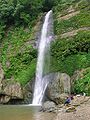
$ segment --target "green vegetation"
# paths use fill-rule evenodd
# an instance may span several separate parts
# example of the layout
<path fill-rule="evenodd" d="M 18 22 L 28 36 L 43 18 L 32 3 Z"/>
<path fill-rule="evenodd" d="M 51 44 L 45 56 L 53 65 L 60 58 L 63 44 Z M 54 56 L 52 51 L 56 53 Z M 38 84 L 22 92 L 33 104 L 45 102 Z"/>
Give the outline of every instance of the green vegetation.
<path fill-rule="evenodd" d="M 8 27 L 15 26 L 19 27 L 22 26 L 28 26 L 29 28 L 33 28 L 31 27 L 35 24 L 36 18 L 39 17 L 37 16 L 41 14 L 42 4 L 42 0 L 33 0 L 35 1 L 29 0 L 17 0 L 19 1 L 15 0 L 0 0 L 0 39 L 2 42 L 1 38 L 2 40 L 5 35 L 4 33 L 10 28 Z"/>
<path fill-rule="evenodd" d="M 81 27 L 90 27 L 90 6 L 87 0 L 82 0 L 81 2 L 79 1 L 77 2 L 76 0 L 76 2 L 72 0 L 70 0 L 68 1 L 63 3 L 63 1 L 60 5 L 60 3 L 56 6 L 54 8 L 54 16 L 55 18 L 54 23 L 55 27 L 54 25 L 54 30 L 56 35 L 60 35 L 62 33 L 77 29 L 79 29 Z M 78 14 L 74 16 L 69 19 L 63 20 L 64 19 L 60 19 L 60 15 L 61 17 L 71 13 L 73 12 L 69 12 L 69 7 L 72 6 L 72 10 L 74 10 L 74 12 L 79 11 L 81 12 L 79 13 Z M 78 6 L 77 4 L 78 2 Z M 72 2 L 69 2 L 70 1 Z"/>
<path fill-rule="evenodd" d="M 36 60 L 35 60 L 31 61 L 31 62 L 24 70 L 23 68 L 20 72 L 19 71 L 15 77 L 15 80 L 19 82 L 20 83 L 22 84 L 20 85 L 24 85 L 28 82 L 35 76 L 36 66 Z"/>
<path fill-rule="evenodd" d="M 39 16 L 44 12 L 52 8 L 53 4 L 54 4 L 53 0 L 51 2 L 51 0 L 47 2 L 47 0 L 23 0 L 25 1 L 21 0 L 0 0 L 0 40 L 4 38 L 3 37 L 6 35 L 4 34 L 9 28 L 9 27 L 14 26 L 18 27 L 19 25 L 19 27 L 22 26 L 32 28 L 34 25 L 35 27 L 35 23 L 37 22 Z M 49 3 L 48 5 L 47 7 L 47 3 Z"/>
<path fill-rule="evenodd" d="M 57 60 L 57 59 L 52 57 L 51 66 L 50 68 L 52 72 L 57 72 L 58 71 L 66 73 L 70 75 L 71 77 L 73 75 L 74 71 L 84 69 L 82 68 L 86 68 L 90 66 L 90 52 L 89 54 L 87 53 L 79 53 L 77 54 L 68 56 L 63 60 L 59 59 L 61 60 Z"/>
<path fill-rule="evenodd" d="M 0 60 L 3 66 L 3 68 L 5 72 L 5 78 L 7 79 L 11 79 L 9 78 L 14 77 L 15 80 L 20 81 L 21 84 L 23 85 L 29 81 L 33 76 L 35 72 L 35 70 L 36 60 L 35 60 L 37 56 L 37 50 L 33 48 L 31 44 L 27 44 L 32 38 L 32 34 L 33 32 L 28 29 L 25 30 L 23 27 L 17 28 L 19 27 L 15 28 L 17 27 L 14 28 L 14 27 L 10 29 L 7 34 L 7 36 L 8 37 L 4 38 L 2 45 L 3 43 L 3 48 L 1 48 L 1 52 L 2 56 L 1 56 Z M 8 64 L 10 65 L 7 65 Z"/>
<path fill-rule="evenodd" d="M 81 31 L 80 33 L 79 31 L 77 35 L 70 38 L 64 38 L 59 40 L 59 39 L 55 41 L 52 45 L 51 52 L 53 57 L 57 58 L 57 60 L 63 59 L 61 60 L 63 60 L 68 56 L 74 54 L 83 53 L 81 52 L 86 52 L 86 53 L 90 52 L 90 31 Z"/>
<path fill-rule="evenodd" d="M 90 95 L 90 68 L 86 69 L 87 70 L 83 73 L 84 75 L 82 76 L 84 77 L 80 79 L 75 81 L 74 91 L 77 93 L 87 93 L 85 94 Z"/>
<path fill-rule="evenodd" d="M 60 34 L 64 32 L 67 32 L 75 29 L 79 29 L 81 27 L 89 27 L 90 25 L 90 11 L 88 10 L 89 11 L 84 11 L 82 14 L 82 12 L 73 17 L 68 20 L 57 20 L 60 18 L 56 19 L 55 24 L 55 33 L 59 35 Z"/>

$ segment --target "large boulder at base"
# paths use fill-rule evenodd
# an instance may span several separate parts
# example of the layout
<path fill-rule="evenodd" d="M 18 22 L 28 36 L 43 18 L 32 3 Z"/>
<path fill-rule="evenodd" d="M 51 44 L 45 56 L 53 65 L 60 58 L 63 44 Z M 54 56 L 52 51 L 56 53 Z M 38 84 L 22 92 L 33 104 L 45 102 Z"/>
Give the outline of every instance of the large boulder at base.
<path fill-rule="evenodd" d="M 23 99 L 23 95 L 20 83 L 10 80 L 8 81 L 7 79 L 3 84 L 3 93 L 6 95 L 11 96 L 12 99 L 16 98 Z"/>
<path fill-rule="evenodd" d="M 2 88 L 0 94 L 0 104 L 8 103 L 10 100 L 23 100 L 23 94 L 21 86 L 18 82 L 16 82 L 13 80 L 3 80 L 2 83 Z"/>
<path fill-rule="evenodd" d="M 46 101 L 42 106 L 42 107 L 41 111 L 46 112 L 53 112 L 54 111 L 56 106 L 54 102 L 48 101 Z"/>
<path fill-rule="evenodd" d="M 50 81 L 47 87 L 46 94 L 47 98 L 49 98 L 51 100 L 56 102 L 57 104 L 60 103 L 61 103 L 62 99 L 60 102 L 59 101 L 61 97 L 61 94 L 66 93 L 66 94 L 70 94 L 70 88 L 71 90 L 70 85 L 70 79 L 69 75 L 65 74 L 67 73 L 62 73 L 56 72 L 58 73 L 52 73 L 46 76 L 46 80 L 47 79 Z M 58 102 L 57 101 L 58 99 Z"/>

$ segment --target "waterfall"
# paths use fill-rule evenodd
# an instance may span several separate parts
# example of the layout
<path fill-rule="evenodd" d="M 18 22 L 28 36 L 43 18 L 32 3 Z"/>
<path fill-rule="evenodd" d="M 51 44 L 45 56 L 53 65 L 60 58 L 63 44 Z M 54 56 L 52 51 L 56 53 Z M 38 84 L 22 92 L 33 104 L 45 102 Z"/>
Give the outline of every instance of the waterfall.
<path fill-rule="evenodd" d="M 48 81 L 43 78 L 45 77 L 43 77 L 46 71 L 47 73 L 49 65 L 49 60 L 50 54 L 49 56 L 50 44 L 51 40 L 52 42 L 53 36 L 53 29 L 52 14 L 52 10 L 51 10 L 46 14 L 45 18 L 42 28 L 41 33 L 39 45 L 38 52 L 37 66 L 36 69 L 36 76 L 35 83 L 34 92 L 32 104 L 35 105 L 41 105 L 42 103 L 43 98 L 44 94 L 45 91 L 48 83 Z"/>

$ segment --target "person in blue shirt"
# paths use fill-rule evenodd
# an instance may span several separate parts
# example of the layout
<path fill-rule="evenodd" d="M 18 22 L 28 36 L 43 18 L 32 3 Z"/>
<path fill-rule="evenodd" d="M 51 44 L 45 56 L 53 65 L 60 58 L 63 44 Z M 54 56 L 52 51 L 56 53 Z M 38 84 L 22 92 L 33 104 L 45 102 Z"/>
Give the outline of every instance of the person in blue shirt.
<path fill-rule="evenodd" d="M 68 105 L 71 101 L 71 97 L 67 97 L 66 101 L 65 101 L 64 105 Z"/>

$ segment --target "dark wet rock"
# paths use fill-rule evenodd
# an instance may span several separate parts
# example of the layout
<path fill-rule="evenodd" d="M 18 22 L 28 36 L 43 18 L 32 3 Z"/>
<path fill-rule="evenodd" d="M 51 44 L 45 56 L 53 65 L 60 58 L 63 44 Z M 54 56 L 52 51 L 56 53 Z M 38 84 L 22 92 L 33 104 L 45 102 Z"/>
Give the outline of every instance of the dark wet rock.
<path fill-rule="evenodd" d="M 34 86 L 35 82 L 35 78 L 33 78 L 33 79 L 29 81 L 26 85 L 23 90 L 24 92 L 24 99 L 23 103 L 26 104 L 31 104 L 32 102 L 33 96 Z"/>

